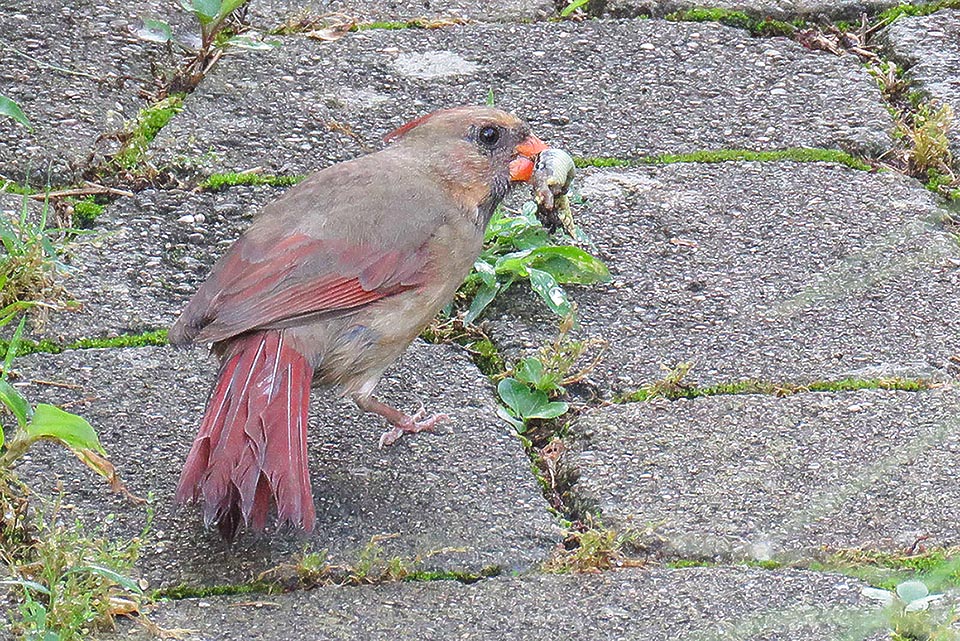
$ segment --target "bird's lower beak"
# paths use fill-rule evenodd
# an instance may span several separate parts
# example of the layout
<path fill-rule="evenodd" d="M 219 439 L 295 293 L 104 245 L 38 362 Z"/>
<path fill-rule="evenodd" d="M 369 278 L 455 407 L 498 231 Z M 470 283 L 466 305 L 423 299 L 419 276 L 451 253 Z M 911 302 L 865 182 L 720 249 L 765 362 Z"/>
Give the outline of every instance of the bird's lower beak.
<path fill-rule="evenodd" d="M 535 136 L 531 134 L 515 147 L 515 151 L 520 155 L 509 164 L 510 180 L 516 182 L 527 182 L 532 176 L 534 168 L 534 161 L 538 155 L 549 147 Z"/>

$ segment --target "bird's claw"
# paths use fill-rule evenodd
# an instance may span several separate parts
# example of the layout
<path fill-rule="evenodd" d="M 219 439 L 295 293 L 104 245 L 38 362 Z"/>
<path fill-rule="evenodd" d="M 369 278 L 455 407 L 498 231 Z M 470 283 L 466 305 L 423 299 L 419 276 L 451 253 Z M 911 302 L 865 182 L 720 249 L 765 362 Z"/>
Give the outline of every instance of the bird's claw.
<path fill-rule="evenodd" d="M 430 432 L 434 431 L 437 424 L 441 421 L 449 419 L 449 416 L 445 414 L 435 414 L 426 419 L 422 420 L 425 415 L 425 408 L 421 406 L 419 410 L 411 416 L 406 416 L 400 423 L 396 424 L 389 430 L 381 435 L 379 442 L 379 447 L 381 448 L 390 446 L 397 442 L 405 433 Z"/>

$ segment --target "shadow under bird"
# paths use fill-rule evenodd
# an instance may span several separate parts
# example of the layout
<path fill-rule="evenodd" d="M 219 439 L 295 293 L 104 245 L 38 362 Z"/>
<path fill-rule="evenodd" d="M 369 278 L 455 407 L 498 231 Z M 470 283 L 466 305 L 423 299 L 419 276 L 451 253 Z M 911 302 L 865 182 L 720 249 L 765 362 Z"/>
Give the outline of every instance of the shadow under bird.
<path fill-rule="evenodd" d="M 224 537 L 233 538 L 242 524 L 262 530 L 275 503 L 277 522 L 313 530 L 315 511 L 308 470 L 306 436 L 311 383 L 335 387 L 364 410 L 382 415 L 393 427 L 381 437 L 381 445 L 390 445 L 406 432 L 430 431 L 442 416 L 409 415 L 376 399 L 372 394 L 383 373 L 453 297 L 481 251 L 485 228 L 495 209 L 515 183 L 530 180 L 537 155 L 547 147 L 516 116 L 488 107 L 462 107 L 434 112 L 411 122 L 388 134 L 386 149 L 316 172 L 264 208 L 253 223 L 216 264 L 169 332 L 172 344 L 210 343 L 221 364 L 198 433 L 182 470 L 176 497 L 178 502 L 201 501 L 206 525 L 216 523 Z"/>

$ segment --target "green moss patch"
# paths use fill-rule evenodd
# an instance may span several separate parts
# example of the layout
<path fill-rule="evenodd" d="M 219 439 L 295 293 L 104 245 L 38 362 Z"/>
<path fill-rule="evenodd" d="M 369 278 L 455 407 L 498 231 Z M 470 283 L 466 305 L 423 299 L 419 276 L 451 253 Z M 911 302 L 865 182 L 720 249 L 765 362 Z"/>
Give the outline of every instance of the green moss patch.
<path fill-rule="evenodd" d="M 112 161 L 117 167 L 127 170 L 131 170 L 137 167 L 142 160 L 148 146 L 155 138 L 158 133 L 170 120 L 173 116 L 182 111 L 185 94 L 180 93 L 169 96 L 148 107 L 140 110 L 137 119 L 123 136 L 124 142 L 120 151 L 113 157 Z"/>
<path fill-rule="evenodd" d="M 762 19 L 754 18 L 743 12 L 717 8 L 708 8 L 704 7 L 679 11 L 666 15 L 665 19 L 669 21 L 682 22 L 716 22 L 724 25 L 747 30 L 753 35 L 763 37 L 780 36 L 791 37 L 798 28 L 802 28 L 806 24 L 801 20 L 789 23 L 768 18 Z"/>
<path fill-rule="evenodd" d="M 656 166 L 680 163 L 713 163 L 742 161 L 765 162 L 826 162 L 839 164 L 862 171 L 869 171 L 873 168 L 865 162 L 843 151 L 831 149 L 812 148 L 790 148 L 781 150 L 756 151 L 740 149 L 708 150 L 677 154 L 668 154 L 630 159 L 606 157 L 581 157 L 575 158 L 576 167 L 599 167 L 603 168 L 618 167 Z"/>
<path fill-rule="evenodd" d="M 672 400 L 683 398 L 690 399 L 702 397 L 725 395 L 756 394 L 783 396 L 807 392 L 839 392 L 875 389 L 917 392 L 932 388 L 931 382 L 924 379 L 884 378 L 876 379 L 866 379 L 847 378 L 834 381 L 816 381 L 804 384 L 767 382 L 763 381 L 747 380 L 702 387 L 678 385 L 669 387 L 659 386 L 648 386 L 619 397 L 616 402 L 641 402 L 660 397 Z"/>
<path fill-rule="evenodd" d="M 83 349 L 110 348 L 142 347 L 147 346 L 161 346 L 167 344 L 167 329 L 161 329 L 134 335 L 126 335 L 110 338 L 84 338 L 68 343 L 60 343 L 45 339 L 38 341 L 26 339 L 20 339 L 16 356 L 22 356 L 35 353 L 60 353 L 66 350 Z M 10 341 L 0 340 L 0 353 L 6 353 Z"/>
<path fill-rule="evenodd" d="M 198 186 L 199 189 L 211 191 L 215 191 L 238 185 L 264 185 L 282 187 L 292 186 L 298 184 L 306 177 L 302 175 L 282 176 L 251 173 L 219 173 L 210 176 Z"/>

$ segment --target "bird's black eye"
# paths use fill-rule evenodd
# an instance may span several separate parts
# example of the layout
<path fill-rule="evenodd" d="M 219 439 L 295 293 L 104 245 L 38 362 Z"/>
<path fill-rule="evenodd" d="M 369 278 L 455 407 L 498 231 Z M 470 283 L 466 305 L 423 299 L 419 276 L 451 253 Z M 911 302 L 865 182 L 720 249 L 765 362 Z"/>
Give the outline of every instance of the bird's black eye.
<path fill-rule="evenodd" d="M 494 126 L 483 126 L 477 133 L 477 141 L 482 145 L 489 148 L 494 147 L 499 142 L 501 135 L 500 129 Z"/>

